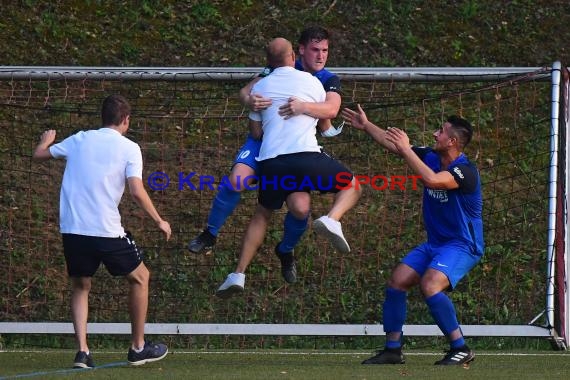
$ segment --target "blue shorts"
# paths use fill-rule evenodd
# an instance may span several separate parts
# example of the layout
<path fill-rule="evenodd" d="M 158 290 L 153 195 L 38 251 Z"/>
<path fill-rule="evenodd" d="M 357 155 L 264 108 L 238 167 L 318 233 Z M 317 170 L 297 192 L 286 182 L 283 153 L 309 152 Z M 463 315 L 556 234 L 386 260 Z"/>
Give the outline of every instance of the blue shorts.
<path fill-rule="evenodd" d="M 453 241 L 441 246 L 433 246 L 428 243 L 424 243 L 411 250 L 401 261 L 403 263 L 409 266 L 417 272 L 422 277 L 428 268 L 438 270 L 446 275 L 450 283 L 452 289 L 455 288 L 456 284 L 479 262 L 482 256 L 475 253 L 473 249 L 464 242 L 458 241 Z"/>
<path fill-rule="evenodd" d="M 253 139 L 249 133 L 246 140 L 246 141 L 239 151 L 234 161 L 234 165 L 238 163 L 244 164 L 251 167 L 256 174 L 258 170 L 258 163 L 255 158 L 260 155 L 259 154 L 262 142 L 263 141 Z"/>
<path fill-rule="evenodd" d="M 131 234 L 127 232 L 126 236 L 114 238 L 89 236 L 66 233 L 62 234 L 63 245 L 68 275 L 71 277 L 93 277 L 93 276 L 102 262 L 110 274 L 114 276 L 123 276 L 127 275 L 136 269 L 143 260 L 143 255 L 141 250 L 137 247 Z"/>

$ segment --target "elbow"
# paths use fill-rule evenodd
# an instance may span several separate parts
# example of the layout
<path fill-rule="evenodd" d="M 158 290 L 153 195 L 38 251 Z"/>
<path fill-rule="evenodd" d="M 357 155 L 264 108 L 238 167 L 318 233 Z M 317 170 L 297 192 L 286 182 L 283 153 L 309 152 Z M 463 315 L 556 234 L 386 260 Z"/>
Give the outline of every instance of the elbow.
<path fill-rule="evenodd" d="M 327 116 L 323 118 L 325 119 L 331 119 L 331 120 L 336 118 L 338 114 L 338 109 L 336 110 L 331 110 L 325 115 Z"/>
<path fill-rule="evenodd" d="M 437 181 L 434 178 L 421 176 L 421 182 L 423 183 L 425 187 L 436 190 L 441 189 L 445 189 L 442 186 L 441 182 Z"/>
<path fill-rule="evenodd" d="M 131 191 L 131 196 L 134 201 L 138 204 L 141 202 L 143 197 L 141 192 L 137 190 L 133 190 L 135 191 Z"/>
<path fill-rule="evenodd" d="M 32 160 L 38 162 L 40 162 L 48 160 L 50 157 L 51 159 L 51 155 L 48 150 L 47 153 L 44 151 L 35 150 L 33 154 L 32 155 Z"/>

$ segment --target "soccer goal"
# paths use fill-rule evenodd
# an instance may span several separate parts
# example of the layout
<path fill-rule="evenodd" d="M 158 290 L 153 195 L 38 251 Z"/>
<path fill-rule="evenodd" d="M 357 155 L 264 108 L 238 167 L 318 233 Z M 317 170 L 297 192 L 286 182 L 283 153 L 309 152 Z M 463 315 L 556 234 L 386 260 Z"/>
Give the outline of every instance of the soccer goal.
<path fill-rule="evenodd" d="M 59 188 L 64 162 L 32 163 L 31 154 L 43 129 L 57 129 L 57 142 L 79 130 L 100 127 L 99 109 L 103 98 L 113 92 L 126 96 L 134 107 L 128 136 L 141 146 L 145 163 L 144 180 L 156 206 L 173 227 L 173 238 L 167 243 L 126 194 L 121 205 L 123 223 L 143 248 L 151 276 L 149 317 L 146 333 L 171 335 L 382 336 L 381 313 L 385 284 L 391 269 L 408 250 L 425 239 L 421 213 L 421 186 L 366 186 L 358 205 L 343 218 L 343 229 L 353 251 L 342 256 L 309 229 L 297 250 L 299 282 L 293 285 L 284 284 L 273 249 L 280 238 L 283 212 L 275 214 L 263 245 L 247 273 L 245 294 L 230 300 L 218 300 L 213 293 L 234 268 L 244 232 L 257 200 L 255 192 L 244 192 L 240 206 L 221 231 L 214 252 L 200 257 L 186 251 L 187 243 L 202 230 L 218 183 L 228 174 L 236 152 L 246 138 L 248 111 L 238 102 L 238 90 L 261 70 L 257 68 L 180 68 L 0 67 L 0 162 L 2 175 L 0 266 L 4 278 L 0 283 L 0 334 L 72 334 L 69 306 L 70 293 L 58 229 Z M 343 107 L 361 106 L 378 126 L 404 128 L 415 145 L 432 145 L 432 133 L 450 113 L 472 121 L 476 134 L 466 152 L 479 168 L 483 183 L 486 250 L 483 260 L 451 293 L 465 336 L 539 337 L 552 340 L 559 349 L 568 347 L 569 322 L 567 209 L 568 125 L 568 74 L 558 61 L 548 68 L 331 68 L 341 76 Z M 346 126 L 340 136 L 320 140 L 324 149 L 358 174 L 387 179 L 411 174 L 402 161 L 382 150 L 365 134 Z M 112 278 L 101 267 L 94 280 L 90 301 L 89 334 L 130 334 L 123 279 Z M 410 293 L 405 333 L 409 336 L 440 336 L 418 291 Z M 330 196 L 314 194 L 312 216 L 321 216 L 332 202 Z"/>

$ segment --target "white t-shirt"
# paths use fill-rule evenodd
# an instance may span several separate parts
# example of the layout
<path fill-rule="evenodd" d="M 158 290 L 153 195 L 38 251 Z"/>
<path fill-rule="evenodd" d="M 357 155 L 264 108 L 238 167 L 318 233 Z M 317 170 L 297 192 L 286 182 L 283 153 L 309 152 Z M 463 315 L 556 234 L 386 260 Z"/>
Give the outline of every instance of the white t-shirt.
<path fill-rule="evenodd" d="M 118 208 L 125 186 L 127 177 L 137 177 L 142 179 L 142 156 L 140 148 L 136 143 L 123 136 L 117 131 L 110 128 L 102 128 L 97 130 L 81 131 L 50 147 L 50 153 L 55 158 L 62 158 L 67 160 L 60 193 L 60 232 L 65 233 L 103 237 L 123 237 L 125 233 L 121 223 L 121 218 Z"/>
<path fill-rule="evenodd" d="M 250 112 L 249 118 L 255 121 L 261 121 L 263 129 L 263 139 L 259 155 L 255 158 L 260 161 L 276 157 L 280 155 L 302 152 L 321 152 L 316 136 L 316 127 L 318 119 L 304 114 L 292 117 L 286 120 L 278 114 L 279 107 L 287 103 L 289 98 L 294 96 L 305 102 L 325 102 L 326 93 L 321 82 L 309 73 L 297 70 L 293 67 L 286 66 L 277 68 L 270 75 L 263 78 L 253 86 L 252 93 L 257 93 L 272 99 L 272 105 L 261 112 Z"/>

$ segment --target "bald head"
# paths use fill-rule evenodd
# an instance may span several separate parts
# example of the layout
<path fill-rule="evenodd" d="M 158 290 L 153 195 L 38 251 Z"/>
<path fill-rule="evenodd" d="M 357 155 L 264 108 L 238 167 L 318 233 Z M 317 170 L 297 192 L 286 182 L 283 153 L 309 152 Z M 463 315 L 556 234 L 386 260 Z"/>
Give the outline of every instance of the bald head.
<path fill-rule="evenodd" d="M 274 68 L 285 66 L 294 66 L 295 55 L 293 49 L 291 42 L 284 38 L 275 38 L 269 42 L 266 49 L 267 57 L 267 61 L 268 65 Z"/>

